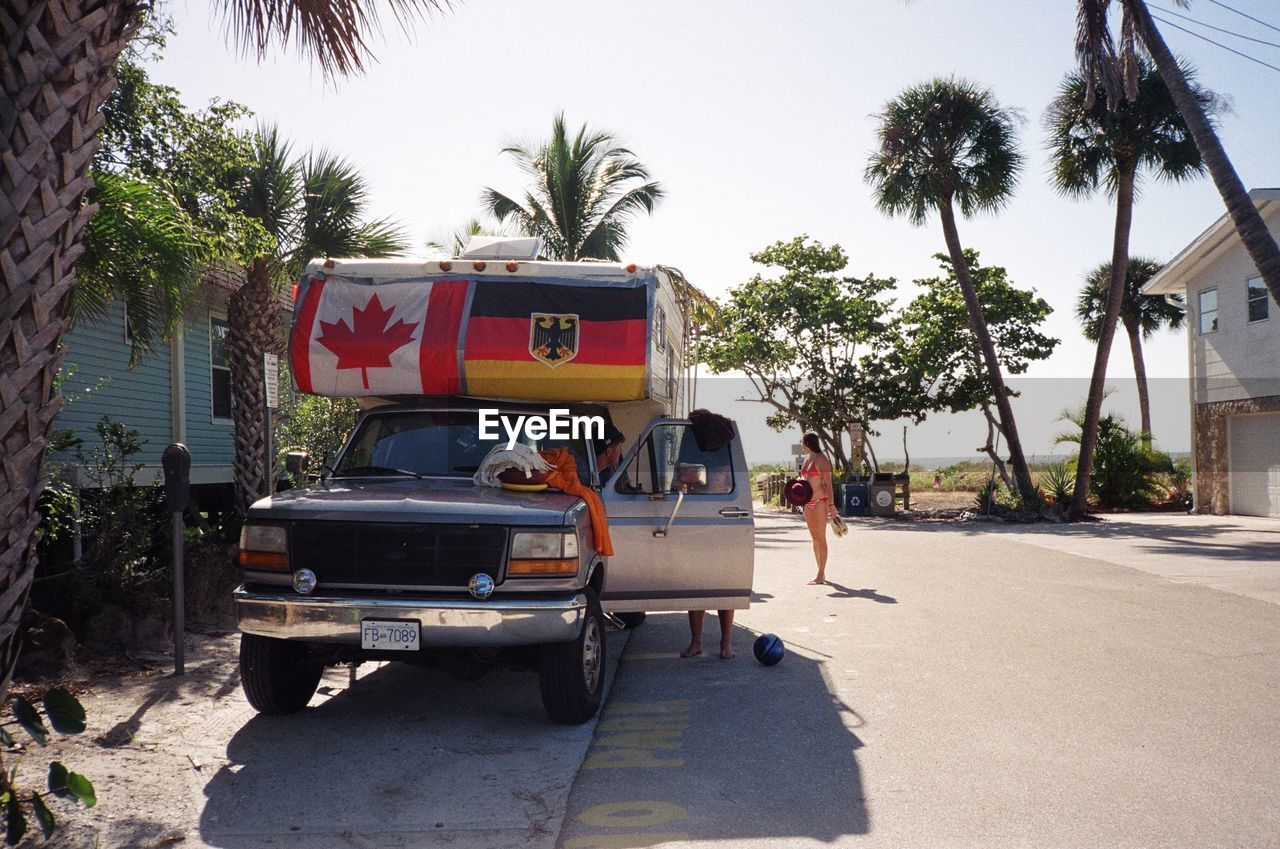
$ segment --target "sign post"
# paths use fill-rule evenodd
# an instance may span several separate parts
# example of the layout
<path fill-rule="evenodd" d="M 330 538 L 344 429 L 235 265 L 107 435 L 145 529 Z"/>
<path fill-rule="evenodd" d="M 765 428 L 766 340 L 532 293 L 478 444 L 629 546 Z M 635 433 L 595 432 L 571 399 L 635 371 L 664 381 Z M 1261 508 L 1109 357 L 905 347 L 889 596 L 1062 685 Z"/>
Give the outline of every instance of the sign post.
<path fill-rule="evenodd" d="M 191 460 L 189 450 L 179 442 L 168 446 L 162 454 L 166 504 L 172 515 L 174 588 L 173 597 L 173 620 L 175 663 L 175 675 L 184 675 L 185 598 L 184 593 L 183 534 L 183 514 L 189 502 L 190 492 L 190 470 Z"/>
<path fill-rule="evenodd" d="M 851 450 L 850 457 L 854 464 L 856 470 L 861 471 L 864 449 L 865 434 L 861 423 L 855 423 L 848 424 L 848 430 L 851 441 Z"/>
<path fill-rule="evenodd" d="M 278 383 L 279 379 L 279 364 L 277 355 L 265 352 L 263 356 L 264 378 L 264 435 L 265 455 L 264 462 L 265 478 L 264 482 L 266 493 L 269 495 L 274 493 L 273 455 L 272 410 L 279 407 Z"/>

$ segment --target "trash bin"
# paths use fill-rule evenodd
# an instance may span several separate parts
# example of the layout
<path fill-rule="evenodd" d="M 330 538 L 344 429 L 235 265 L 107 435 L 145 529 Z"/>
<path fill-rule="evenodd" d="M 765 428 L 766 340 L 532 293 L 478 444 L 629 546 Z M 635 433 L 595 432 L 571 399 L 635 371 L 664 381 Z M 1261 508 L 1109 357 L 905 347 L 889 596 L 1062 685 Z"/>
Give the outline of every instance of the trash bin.
<path fill-rule="evenodd" d="M 875 516 L 891 516 L 895 514 L 895 482 L 891 473 L 877 473 L 870 484 L 867 496 L 868 514 Z"/>
<path fill-rule="evenodd" d="M 845 483 L 839 487 L 839 502 L 837 506 L 839 514 L 844 517 L 865 516 L 868 511 L 867 483 Z"/>

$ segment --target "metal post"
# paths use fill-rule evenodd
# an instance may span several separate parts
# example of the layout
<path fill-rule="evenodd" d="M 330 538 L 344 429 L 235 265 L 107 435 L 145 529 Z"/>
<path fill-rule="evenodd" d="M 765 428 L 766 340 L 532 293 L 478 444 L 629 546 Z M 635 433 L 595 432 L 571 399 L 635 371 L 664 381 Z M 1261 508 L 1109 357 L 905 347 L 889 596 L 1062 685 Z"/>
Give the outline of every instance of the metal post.
<path fill-rule="evenodd" d="M 264 467 L 266 475 L 264 483 L 266 495 L 272 495 L 274 491 L 272 445 L 272 421 L 271 408 L 268 401 L 264 400 L 264 421 L 265 431 L 264 435 L 265 449 Z"/>
<path fill-rule="evenodd" d="M 185 629 L 184 590 L 183 537 L 183 512 L 175 511 L 172 518 L 174 579 L 174 615 L 175 671 L 175 675 L 184 675 L 184 637 Z"/>

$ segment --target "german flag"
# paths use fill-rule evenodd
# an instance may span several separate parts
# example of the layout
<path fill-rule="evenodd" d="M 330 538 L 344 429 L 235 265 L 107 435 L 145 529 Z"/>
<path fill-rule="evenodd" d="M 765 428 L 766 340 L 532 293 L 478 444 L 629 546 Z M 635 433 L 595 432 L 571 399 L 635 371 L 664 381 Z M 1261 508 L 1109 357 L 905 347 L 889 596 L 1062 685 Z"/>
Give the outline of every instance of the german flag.
<path fill-rule="evenodd" d="M 476 281 L 466 327 L 462 358 L 466 393 L 477 396 L 524 398 L 532 400 L 586 399 L 604 401 L 644 398 L 648 344 L 648 288 L 644 286 L 574 285 L 526 281 Z"/>

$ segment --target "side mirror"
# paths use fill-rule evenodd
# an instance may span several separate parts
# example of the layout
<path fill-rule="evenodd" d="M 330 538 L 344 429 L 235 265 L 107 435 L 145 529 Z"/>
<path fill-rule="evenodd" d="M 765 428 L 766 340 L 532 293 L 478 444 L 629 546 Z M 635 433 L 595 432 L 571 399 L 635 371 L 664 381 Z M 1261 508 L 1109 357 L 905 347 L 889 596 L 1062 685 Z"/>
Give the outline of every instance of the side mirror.
<path fill-rule="evenodd" d="M 181 443 L 170 444 L 163 452 L 161 458 L 164 477 L 166 503 L 168 510 L 173 513 L 184 511 L 188 504 L 190 495 L 190 473 L 191 459 L 189 450 Z"/>
<path fill-rule="evenodd" d="M 305 474 L 309 463 L 309 454 L 304 450 L 286 452 L 285 460 L 285 467 L 287 472 L 300 481 Z"/>
<path fill-rule="evenodd" d="M 686 489 L 705 489 L 707 484 L 707 470 L 705 465 L 692 463 L 678 463 L 676 471 L 677 484 Z"/>

